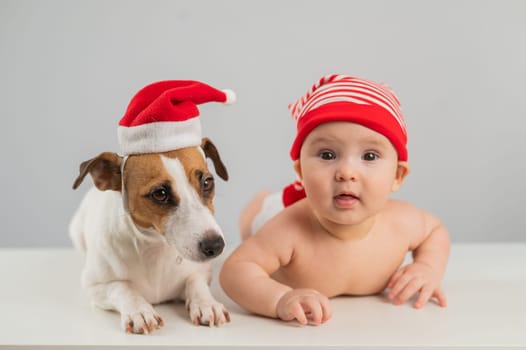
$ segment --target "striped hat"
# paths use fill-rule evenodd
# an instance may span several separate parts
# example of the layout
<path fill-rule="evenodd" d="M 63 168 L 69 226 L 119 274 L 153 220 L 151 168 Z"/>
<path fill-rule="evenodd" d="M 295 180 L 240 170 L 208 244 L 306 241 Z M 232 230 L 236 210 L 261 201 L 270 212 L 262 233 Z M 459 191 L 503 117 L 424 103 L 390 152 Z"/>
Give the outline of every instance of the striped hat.
<path fill-rule="evenodd" d="M 293 118 L 297 123 L 297 135 L 293 143 L 290 153 L 291 158 L 296 161 L 299 157 L 302 145 L 305 139 L 312 130 L 324 122 L 345 121 L 356 123 L 371 129 L 387 137 L 397 151 L 399 160 L 406 161 L 408 157 L 407 147 L 407 135 L 405 123 L 402 115 L 398 98 L 387 86 L 359 78 L 340 75 L 330 75 L 321 78 L 306 94 L 297 101 L 288 106 Z"/>
<path fill-rule="evenodd" d="M 199 119 L 199 110 L 197 105 L 209 102 L 217 102 L 229 104 L 235 101 L 235 93 L 230 90 L 219 90 L 202 82 L 189 80 L 167 80 L 150 84 L 143 88 L 132 98 L 124 115 L 118 125 L 118 137 L 121 150 L 124 155 L 163 152 L 193 146 L 199 146 L 201 142 L 201 125 Z"/>

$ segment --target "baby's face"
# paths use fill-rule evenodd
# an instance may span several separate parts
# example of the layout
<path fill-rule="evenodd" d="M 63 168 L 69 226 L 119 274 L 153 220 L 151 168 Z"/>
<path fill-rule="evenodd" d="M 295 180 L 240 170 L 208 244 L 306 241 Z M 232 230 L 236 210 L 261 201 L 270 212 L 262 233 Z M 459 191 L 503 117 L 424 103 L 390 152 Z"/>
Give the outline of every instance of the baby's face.
<path fill-rule="evenodd" d="M 310 203 L 318 218 L 337 224 L 352 225 L 358 224 L 380 211 L 386 204 L 392 191 L 397 190 L 401 183 L 397 178 L 397 172 L 399 165 L 397 152 L 386 137 L 370 129 L 355 123 L 345 122 L 333 122 L 323 124 L 314 129 L 307 137 L 302 146 L 299 163 L 297 167 Z"/>

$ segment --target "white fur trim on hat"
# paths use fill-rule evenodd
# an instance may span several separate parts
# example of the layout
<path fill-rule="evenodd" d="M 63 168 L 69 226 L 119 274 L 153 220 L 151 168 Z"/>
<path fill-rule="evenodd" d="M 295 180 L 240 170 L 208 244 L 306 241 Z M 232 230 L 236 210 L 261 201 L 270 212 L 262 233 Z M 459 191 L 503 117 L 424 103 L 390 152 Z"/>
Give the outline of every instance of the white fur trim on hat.
<path fill-rule="evenodd" d="M 237 97 L 234 91 L 233 91 L 229 89 L 222 89 L 224 90 L 220 90 L 225 94 L 226 98 L 226 100 L 224 103 L 228 105 L 232 104 L 236 101 Z"/>
<path fill-rule="evenodd" d="M 198 118 L 192 118 L 185 121 L 169 122 L 157 122 L 130 127 L 118 126 L 118 138 L 121 150 L 124 155 L 135 154 L 154 153 L 163 152 L 186 147 L 199 146 L 201 143 L 201 125 Z"/>

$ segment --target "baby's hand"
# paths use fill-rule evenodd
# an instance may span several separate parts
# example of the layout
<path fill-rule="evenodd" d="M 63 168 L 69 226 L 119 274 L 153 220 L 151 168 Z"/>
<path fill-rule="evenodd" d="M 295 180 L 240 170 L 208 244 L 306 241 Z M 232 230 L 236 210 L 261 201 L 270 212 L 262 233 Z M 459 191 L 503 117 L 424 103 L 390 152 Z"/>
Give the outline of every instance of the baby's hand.
<path fill-rule="evenodd" d="M 413 305 L 416 308 L 420 308 L 432 297 L 436 298 L 441 307 L 446 307 L 446 299 L 444 294 L 440 287 L 440 276 L 428 265 L 424 263 L 415 262 L 399 269 L 392 277 L 387 287 L 390 291 L 388 295 L 388 299 L 395 301 L 396 304 L 403 304 L 418 292 L 419 296 Z"/>
<path fill-rule="evenodd" d="M 332 308 L 327 297 L 312 289 L 294 289 L 284 294 L 278 302 L 276 309 L 278 317 L 283 320 L 288 321 L 295 319 L 301 324 L 305 325 L 309 323 L 313 325 L 318 325 L 327 321 L 332 316 Z"/>

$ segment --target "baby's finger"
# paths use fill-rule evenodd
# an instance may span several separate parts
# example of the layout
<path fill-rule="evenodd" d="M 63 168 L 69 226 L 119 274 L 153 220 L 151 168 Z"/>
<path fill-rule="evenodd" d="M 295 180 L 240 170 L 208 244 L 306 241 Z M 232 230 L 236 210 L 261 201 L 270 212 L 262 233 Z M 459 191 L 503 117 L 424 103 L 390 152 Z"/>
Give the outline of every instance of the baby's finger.
<path fill-rule="evenodd" d="M 323 312 L 323 317 L 321 322 L 323 323 L 329 320 L 332 316 L 332 307 L 330 302 L 328 298 L 324 297 L 321 301 L 321 305 Z"/>
<path fill-rule="evenodd" d="M 290 319 L 296 319 L 300 324 L 304 325 L 308 324 L 308 320 L 303 308 L 302 307 L 299 303 L 294 303 L 291 307 L 291 312 L 293 317 Z"/>
<path fill-rule="evenodd" d="M 309 298 L 301 303 L 302 306 L 305 313 L 305 314 L 309 314 L 310 323 L 315 325 L 319 325 L 321 323 L 323 316 L 323 310 L 321 305 L 317 299 L 315 298 Z"/>
<path fill-rule="evenodd" d="M 439 288 L 432 294 L 433 298 L 434 296 L 438 301 L 439 306 L 444 307 L 448 306 L 447 305 L 447 301 L 445 295 L 441 289 Z"/>
<path fill-rule="evenodd" d="M 390 279 L 388 283 L 387 288 L 392 289 L 394 285 L 395 285 L 397 281 L 402 275 L 404 270 L 402 269 L 400 269 L 396 271 Z"/>
<path fill-rule="evenodd" d="M 418 297 L 413 306 L 418 309 L 423 307 L 425 303 L 429 300 L 432 295 L 433 291 L 432 288 L 428 287 L 429 286 L 424 285 L 421 289 Z"/>
<path fill-rule="evenodd" d="M 422 280 L 418 278 L 413 278 L 408 282 L 404 288 L 399 294 L 396 299 L 396 303 L 398 304 L 402 304 L 406 302 L 408 300 L 416 293 L 420 290 L 423 284 Z"/>
<path fill-rule="evenodd" d="M 403 289 L 405 289 L 406 285 L 409 283 L 412 278 L 412 277 L 406 274 L 405 274 L 398 278 L 396 282 L 392 287 L 387 297 L 391 300 L 395 299 Z"/>
<path fill-rule="evenodd" d="M 278 308 L 277 313 L 279 318 L 285 321 L 290 321 L 295 319 L 299 322 L 303 324 L 307 323 L 306 317 L 301 306 L 298 302 L 293 302 Z"/>

